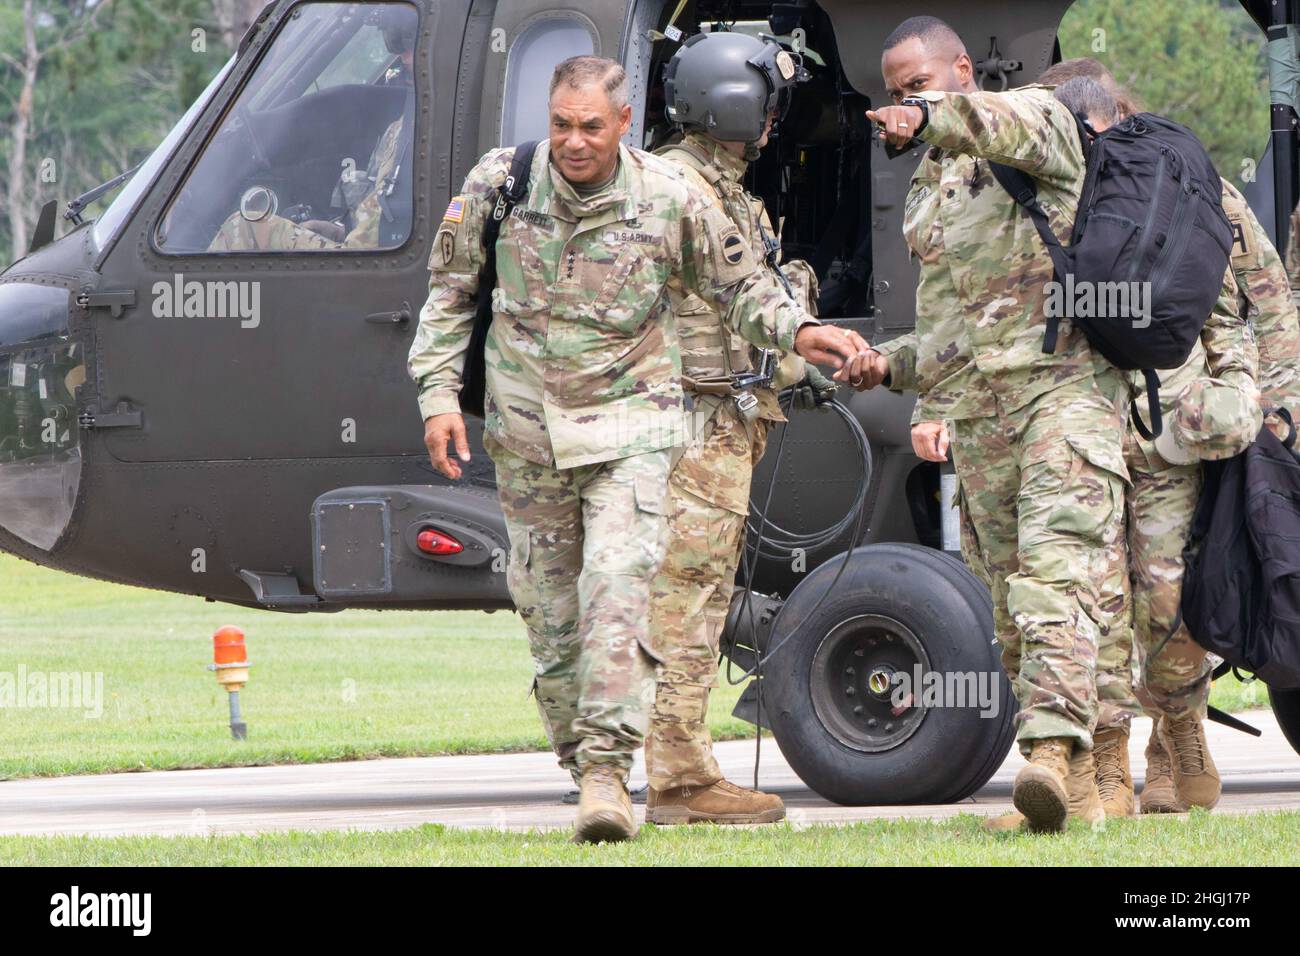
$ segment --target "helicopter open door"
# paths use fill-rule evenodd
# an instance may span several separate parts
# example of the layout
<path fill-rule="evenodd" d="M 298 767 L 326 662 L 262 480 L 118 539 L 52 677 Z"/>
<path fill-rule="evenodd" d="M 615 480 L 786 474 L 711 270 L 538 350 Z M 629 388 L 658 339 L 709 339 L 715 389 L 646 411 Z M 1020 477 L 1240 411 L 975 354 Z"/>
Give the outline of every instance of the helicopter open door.
<path fill-rule="evenodd" d="M 362 2 L 302 1 L 282 4 L 235 66 L 224 87 L 151 186 L 104 261 L 101 287 L 134 293 L 117 318 L 90 305 L 97 349 L 96 403 L 116 416 L 102 423 L 106 447 L 118 460 L 144 462 L 273 459 L 373 459 L 381 456 L 422 455 L 414 387 L 405 374 L 405 353 L 427 291 L 430 223 L 437 223 L 450 195 L 451 133 L 469 0 L 369 0 Z"/>

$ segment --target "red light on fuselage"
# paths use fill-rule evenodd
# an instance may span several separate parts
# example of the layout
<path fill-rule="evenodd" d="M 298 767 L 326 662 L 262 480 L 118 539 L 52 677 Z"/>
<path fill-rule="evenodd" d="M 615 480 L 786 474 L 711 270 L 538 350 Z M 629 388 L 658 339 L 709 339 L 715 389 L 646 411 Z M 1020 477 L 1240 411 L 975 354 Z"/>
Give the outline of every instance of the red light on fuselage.
<path fill-rule="evenodd" d="M 464 545 L 454 537 L 435 529 L 427 528 L 419 532 L 417 539 L 417 546 L 422 552 L 433 555 L 444 556 L 458 554 L 464 551 Z"/>

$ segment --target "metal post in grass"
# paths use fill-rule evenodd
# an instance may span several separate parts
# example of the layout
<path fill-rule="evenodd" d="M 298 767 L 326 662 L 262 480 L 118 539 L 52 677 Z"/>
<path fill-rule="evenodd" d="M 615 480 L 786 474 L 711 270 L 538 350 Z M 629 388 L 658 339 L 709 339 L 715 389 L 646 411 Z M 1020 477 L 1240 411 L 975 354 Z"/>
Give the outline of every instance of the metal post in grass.
<path fill-rule="evenodd" d="M 213 637 L 214 651 L 214 662 L 207 667 L 216 673 L 217 680 L 228 690 L 230 711 L 230 726 L 233 739 L 245 740 L 247 736 L 247 727 L 240 710 L 239 693 L 248 680 L 250 664 L 248 660 L 244 632 L 238 627 L 227 625 L 218 629 Z"/>

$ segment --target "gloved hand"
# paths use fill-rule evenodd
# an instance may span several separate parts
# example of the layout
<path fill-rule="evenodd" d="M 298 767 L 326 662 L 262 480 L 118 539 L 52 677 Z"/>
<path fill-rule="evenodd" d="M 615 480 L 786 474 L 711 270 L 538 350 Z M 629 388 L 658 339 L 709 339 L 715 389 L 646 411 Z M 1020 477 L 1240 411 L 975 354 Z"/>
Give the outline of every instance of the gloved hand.
<path fill-rule="evenodd" d="M 805 378 L 792 387 L 793 407 L 802 410 L 810 410 L 829 403 L 835 399 L 838 389 L 838 384 L 825 376 L 813 364 L 807 364 Z"/>

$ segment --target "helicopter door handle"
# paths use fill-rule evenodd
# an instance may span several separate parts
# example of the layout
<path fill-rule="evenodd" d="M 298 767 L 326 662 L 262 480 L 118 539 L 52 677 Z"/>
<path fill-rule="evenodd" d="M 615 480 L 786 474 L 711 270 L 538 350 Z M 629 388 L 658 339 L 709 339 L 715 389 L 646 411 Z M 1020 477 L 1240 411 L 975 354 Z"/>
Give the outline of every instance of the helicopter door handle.
<path fill-rule="evenodd" d="M 364 318 L 367 323 L 386 325 L 398 325 L 407 323 L 411 320 L 410 305 L 404 302 L 400 310 L 370 314 Z"/>

